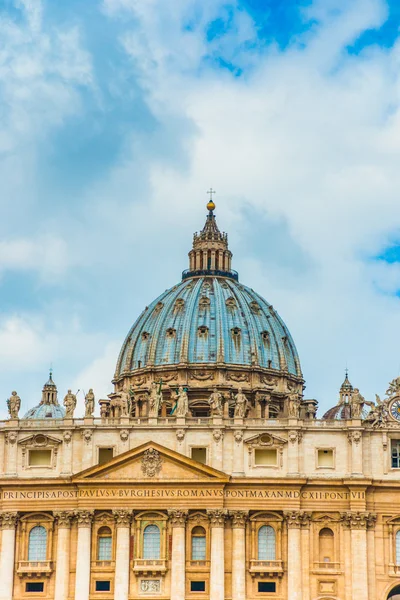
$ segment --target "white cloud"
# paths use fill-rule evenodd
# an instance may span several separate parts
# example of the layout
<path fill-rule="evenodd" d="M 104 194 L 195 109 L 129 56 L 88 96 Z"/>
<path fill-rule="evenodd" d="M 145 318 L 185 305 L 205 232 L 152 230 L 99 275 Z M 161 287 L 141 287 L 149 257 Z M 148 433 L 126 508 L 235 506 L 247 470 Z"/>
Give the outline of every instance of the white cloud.
<path fill-rule="evenodd" d="M 240 79 L 220 70 L 198 70 L 204 54 L 204 22 L 190 35 L 179 27 L 185 19 L 185 8 L 178 3 L 172 14 L 143 3 L 107 0 L 107 7 L 130 9 L 135 12 L 135 29 L 121 39 L 146 85 L 148 103 L 159 118 L 167 120 L 171 114 L 178 113 L 196 126 L 196 134 L 187 142 L 191 165 L 187 172 L 153 162 L 151 170 L 151 195 L 149 202 L 155 230 L 171 214 L 181 213 L 181 223 L 174 239 L 190 237 L 183 224 L 191 219 L 180 209 L 184 200 L 188 211 L 211 183 L 217 190 L 217 210 L 220 223 L 230 232 L 231 245 L 239 246 L 241 255 L 236 257 L 235 266 L 246 265 L 250 269 L 241 278 L 265 295 L 288 321 L 300 350 L 310 395 L 316 395 L 324 407 L 334 403 L 347 361 L 353 380 L 370 396 L 386 387 L 387 380 L 398 373 L 397 333 L 400 325 L 400 300 L 395 296 L 398 268 L 372 264 L 369 257 L 383 248 L 400 228 L 398 193 L 400 183 L 398 131 L 400 77 L 398 67 L 400 45 L 398 40 L 392 49 L 371 48 L 357 56 L 346 54 L 345 46 L 355 41 L 362 31 L 382 25 L 387 11 L 385 3 L 377 0 L 360 0 L 356 2 L 314 2 L 309 14 L 320 21 L 304 38 L 307 47 L 295 44 L 282 53 L 272 47 L 252 56 L 252 68 Z M 283 219 L 294 242 L 314 266 L 311 274 L 291 273 L 280 263 L 280 243 L 266 264 L 261 242 L 260 257 L 248 256 L 248 240 L 241 238 L 248 205 L 270 220 Z M 234 47 L 240 35 L 236 29 L 226 35 L 223 45 Z"/>
<path fill-rule="evenodd" d="M 0 241 L 0 275 L 2 271 L 31 271 L 38 272 L 43 280 L 49 282 L 49 278 L 58 280 L 63 274 L 69 265 L 71 260 L 68 251 L 67 245 L 64 240 L 46 235 L 37 240 L 23 239 L 13 239 Z"/>

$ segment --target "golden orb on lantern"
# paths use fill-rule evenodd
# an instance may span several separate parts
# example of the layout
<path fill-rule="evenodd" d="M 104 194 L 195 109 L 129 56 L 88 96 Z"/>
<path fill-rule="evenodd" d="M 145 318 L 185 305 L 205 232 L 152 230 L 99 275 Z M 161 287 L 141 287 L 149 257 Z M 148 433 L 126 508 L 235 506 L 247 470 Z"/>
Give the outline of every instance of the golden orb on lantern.
<path fill-rule="evenodd" d="M 215 209 L 215 203 L 211 200 L 210 200 L 207 205 L 207 209 L 210 211 L 214 211 Z"/>

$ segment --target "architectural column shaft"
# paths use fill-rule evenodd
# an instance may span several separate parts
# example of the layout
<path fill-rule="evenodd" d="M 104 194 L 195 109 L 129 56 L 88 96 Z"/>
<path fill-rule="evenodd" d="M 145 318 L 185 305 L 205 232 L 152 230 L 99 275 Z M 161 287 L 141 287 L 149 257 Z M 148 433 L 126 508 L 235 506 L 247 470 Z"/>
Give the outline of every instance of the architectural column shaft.
<path fill-rule="evenodd" d="M 291 600 L 302 600 L 302 578 L 301 565 L 302 561 L 301 550 L 301 532 L 299 527 L 289 526 L 288 531 L 288 598 Z"/>
<path fill-rule="evenodd" d="M 224 548 L 224 533 L 225 511 L 216 509 L 208 511 L 211 521 L 211 555 L 210 578 L 210 599 L 215 600 L 225 600 L 225 571 Z"/>
<path fill-rule="evenodd" d="M 185 600 L 185 527 L 174 526 L 172 530 L 172 543 L 171 566 L 171 599 L 178 600 Z"/>
<path fill-rule="evenodd" d="M 308 526 L 306 526 L 301 529 L 301 551 L 302 573 L 302 586 L 303 600 L 310 600 L 310 530 Z"/>
<path fill-rule="evenodd" d="M 365 567 L 367 564 L 367 544 L 366 529 L 351 529 L 351 536 L 352 562 L 352 592 L 353 598 L 368 598 L 368 581 Z"/>
<path fill-rule="evenodd" d="M 246 573 L 245 540 L 245 522 L 242 516 L 243 522 L 239 522 L 240 518 L 236 518 L 234 514 L 233 520 L 232 537 L 232 600 L 246 600 Z"/>
<path fill-rule="evenodd" d="M 15 533 L 15 527 L 12 529 L 2 529 L 2 541 L 0 561 L 0 600 L 12 600 L 13 596 L 14 565 L 15 545 L 16 531 Z"/>
<path fill-rule="evenodd" d="M 344 564 L 345 586 L 345 600 L 352 600 L 352 588 L 351 565 L 351 538 L 350 531 L 347 527 L 343 531 L 343 535 L 344 541 L 343 545 L 344 553 Z"/>
<path fill-rule="evenodd" d="M 128 600 L 129 590 L 129 560 L 130 538 L 130 528 L 128 524 L 127 526 L 117 526 L 116 553 L 115 582 L 114 591 L 114 600 Z"/>
<path fill-rule="evenodd" d="M 58 528 L 56 565 L 55 592 L 54 600 L 67 600 L 69 589 L 69 570 L 70 548 L 70 524 L 63 526 L 59 525 Z"/>
<path fill-rule="evenodd" d="M 88 512 L 83 512 L 82 517 L 78 517 L 78 538 L 77 543 L 76 566 L 75 597 L 75 600 L 89 600 L 90 588 L 91 546 L 91 515 L 89 515 Z"/>
<path fill-rule="evenodd" d="M 370 528 L 367 532 L 367 544 L 368 566 L 368 570 L 367 568 L 368 576 L 369 599 L 374 600 L 376 597 L 376 571 L 375 548 L 375 530 Z"/>

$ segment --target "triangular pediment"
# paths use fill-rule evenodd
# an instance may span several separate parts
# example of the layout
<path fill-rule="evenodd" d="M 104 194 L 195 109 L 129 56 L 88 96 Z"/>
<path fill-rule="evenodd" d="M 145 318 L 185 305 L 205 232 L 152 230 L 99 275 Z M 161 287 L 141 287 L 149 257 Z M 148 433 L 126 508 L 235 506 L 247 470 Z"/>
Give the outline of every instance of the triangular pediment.
<path fill-rule="evenodd" d="M 49 446 L 56 446 L 62 443 L 62 440 L 49 435 L 39 433 L 41 434 L 33 434 L 26 437 L 18 441 L 18 445 L 27 446 L 31 446 L 39 448 L 45 448 Z"/>
<path fill-rule="evenodd" d="M 257 447 L 280 446 L 287 443 L 287 439 L 285 439 L 269 432 L 267 433 L 257 434 L 245 439 L 244 438 L 244 443 L 248 444 L 252 446 Z"/>
<path fill-rule="evenodd" d="M 222 472 L 194 460 L 154 442 L 148 442 L 115 457 L 107 463 L 89 468 L 73 476 L 73 481 L 103 480 L 108 481 L 144 481 L 148 483 L 155 482 L 191 481 L 218 482 L 224 483 L 229 480 L 229 476 Z"/>

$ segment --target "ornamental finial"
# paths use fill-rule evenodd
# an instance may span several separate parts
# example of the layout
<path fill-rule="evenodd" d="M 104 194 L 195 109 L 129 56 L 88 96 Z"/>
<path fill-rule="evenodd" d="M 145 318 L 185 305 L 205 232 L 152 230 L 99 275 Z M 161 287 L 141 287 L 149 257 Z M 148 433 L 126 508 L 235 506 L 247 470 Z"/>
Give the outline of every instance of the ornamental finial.
<path fill-rule="evenodd" d="M 207 192 L 210 196 L 209 202 L 207 204 L 207 208 L 210 212 L 211 214 L 215 209 L 215 204 L 212 197 L 216 192 L 211 188 Z"/>

